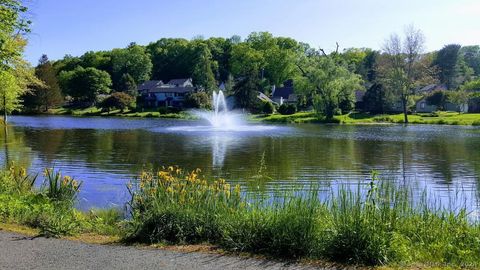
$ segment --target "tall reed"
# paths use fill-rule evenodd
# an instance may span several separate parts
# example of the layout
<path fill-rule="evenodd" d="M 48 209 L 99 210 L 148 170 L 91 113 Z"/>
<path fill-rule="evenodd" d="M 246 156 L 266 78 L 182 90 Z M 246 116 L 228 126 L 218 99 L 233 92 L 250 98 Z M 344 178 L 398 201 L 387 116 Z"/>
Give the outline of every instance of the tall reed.
<path fill-rule="evenodd" d="M 260 253 L 285 258 L 313 258 L 345 263 L 371 265 L 420 263 L 449 264 L 460 266 L 478 266 L 480 262 L 480 228 L 477 223 L 470 221 L 464 208 L 457 211 L 429 206 L 428 197 L 414 202 L 411 188 L 401 187 L 391 182 L 381 181 L 375 173 L 369 185 L 352 188 L 344 186 L 332 191 L 328 199 L 320 198 L 317 190 L 313 188 L 299 193 L 276 194 L 268 199 L 242 195 L 239 185 L 234 188 L 223 180 L 208 180 L 201 176 L 199 169 L 188 173 L 177 167 L 170 167 L 156 172 L 145 172 L 128 187 L 133 197 L 130 203 L 131 216 L 127 240 L 144 242 L 197 243 L 205 242 L 223 247 L 228 250 Z"/>

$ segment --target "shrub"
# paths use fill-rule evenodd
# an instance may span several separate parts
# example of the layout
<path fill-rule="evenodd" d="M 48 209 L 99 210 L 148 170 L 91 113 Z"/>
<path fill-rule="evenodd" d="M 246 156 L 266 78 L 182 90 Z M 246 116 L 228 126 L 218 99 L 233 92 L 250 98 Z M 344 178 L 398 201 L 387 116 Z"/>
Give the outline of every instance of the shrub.
<path fill-rule="evenodd" d="M 115 92 L 100 103 L 100 107 L 108 111 L 112 108 L 119 109 L 122 113 L 126 108 L 131 107 L 135 107 L 133 104 L 135 100 L 135 98 L 125 93 L 121 92 Z"/>
<path fill-rule="evenodd" d="M 167 107 L 159 107 L 159 113 L 163 115 L 165 114 L 169 114 L 173 113 L 173 114 L 181 112 L 181 109 L 177 107 L 174 107 L 171 106 Z"/>
<path fill-rule="evenodd" d="M 274 107 L 272 103 L 270 102 L 265 102 L 263 103 L 262 112 L 265 114 L 272 114 L 274 111 Z"/>
<path fill-rule="evenodd" d="M 295 113 L 296 112 L 296 108 L 295 105 L 291 104 L 288 104 L 284 103 L 278 108 L 278 112 L 283 115 L 290 115 Z"/>
<path fill-rule="evenodd" d="M 185 99 L 185 104 L 184 104 L 186 108 L 208 109 L 212 108 L 211 99 L 209 95 L 205 92 L 198 92 L 194 93 L 186 94 Z"/>

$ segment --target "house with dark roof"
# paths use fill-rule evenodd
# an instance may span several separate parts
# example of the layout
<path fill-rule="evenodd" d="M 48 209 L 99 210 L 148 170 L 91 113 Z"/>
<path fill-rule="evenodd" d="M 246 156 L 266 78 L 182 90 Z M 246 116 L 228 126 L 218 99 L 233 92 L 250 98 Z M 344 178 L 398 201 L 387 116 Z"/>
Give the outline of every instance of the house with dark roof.
<path fill-rule="evenodd" d="M 169 85 L 177 87 L 193 87 L 193 83 L 192 78 L 187 78 L 185 79 L 173 79 L 168 82 L 167 85 Z"/>
<path fill-rule="evenodd" d="M 271 100 L 280 105 L 284 103 L 289 103 L 296 104 L 297 102 L 297 97 L 294 92 L 293 80 L 287 80 L 286 82 L 285 80 L 283 87 L 273 87 L 271 96 Z"/>
<path fill-rule="evenodd" d="M 169 107 L 176 107 L 180 108 L 183 107 L 184 102 L 186 94 L 192 93 L 196 91 L 196 89 L 193 85 L 192 78 L 186 79 L 174 79 L 165 84 L 160 80 L 151 81 L 147 81 L 141 84 L 137 87 L 139 96 L 143 102 L 144 107 L 158 107 L 162 106 Z"/>

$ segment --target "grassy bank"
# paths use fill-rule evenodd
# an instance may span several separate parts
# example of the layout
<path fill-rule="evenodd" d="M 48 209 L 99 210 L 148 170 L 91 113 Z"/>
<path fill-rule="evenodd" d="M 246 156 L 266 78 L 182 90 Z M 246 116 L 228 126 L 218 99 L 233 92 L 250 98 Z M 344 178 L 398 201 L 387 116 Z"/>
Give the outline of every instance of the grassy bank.
<path fill-rule="evenodd" d="M 36 175 L 27 175 L 25 169 L 13 166 L 11 166 L 8 170 L 0 172 L 0 219 L 3 224 L 15 224 L 24 225 L 36 229 L 40 235 L 51 237 L 68 236 L 89 233 L 94 233 L 99 235 L 118 236 L 120 232 L 120 221 L 123 220 L 123 213 L 115 209 L 99 210 L 93 209 L 87 212 L 81 212 L 74 208 L 76 197 L 81 184 L 74 179 L 67 176 L 61 176 L 61 174 L 52 170 L 46 170 L 44 173 L 44 180 L 40 187 L 35 187 L 35 183 L 41 178 Z"/>
<path fill-rule="evenodd" d="M 433 208 L 426 204 L 427 198 L 416 204 L 412 204 L 411 190 L 377 180 L 375 173 L 369 186 L 355 189 L 345 187 L 331 193 L 327 198 L 320 199 L 315 188 L 300 192 L 280 193 L 268 198 L 257 195 L 245 195 L 239 186 L 231 187 L 224 179 L 211 180 L 201 176 L 200 169 L 188 172 L 176 167 L 171 167 L 158 171 L 145 171 L 127 187 L 132 195 L 128 205 L 130 218 L 125 220 L 116 210 L 82 212 L 75 210 L 72 204 L 80 186 L 69 177 L 62 177 L 51 171 L 46 171 L 45 182 L 42 188 L 33 188 L 34 178 L 25 175 L 24 170 L 13 167 L 0 176 L 0 218 L 3 223 L 23 224 L 34 228 L 44 235 L 58 236 L 91 233 L 102 235 L 118 235 L 127 243 L 163 244 L 199 244 L 212 245 L 227 251 L 266 255 L 271 257 L 323 261 L 353 265 L 427 268 L 434 267 L 447 268 L 478 268 L 480 264 L 480 225 L 468 219 L 466 211 L 460 210 L 453 212 L 447 209 Z"/>
<path fill-rule="evenodd" d="M 403 123 L 404 119 L 402 114 L 380 115 L 372 115 L 361 113 L 350 113 L 350 114 L 334 116 L 334 120 L 326 121 L 312 112 L 300 112 L 290 115 L 283 115 L 275 114 L 267 116 L 262 115 L 253 117 L 253 121 L 261 121 L 281 123 L 323 123 L 327 122 L 345 124 L 367 124 L 390 123 Z M 412 124 L 433 124 L 456 125 L 480 125 L 480 114 L 463 114 L 452 112 L 438 112 L 432 113 L 415 114 L 409 115 L 409 122 Z"/>
<path fill-rule="evenodd" d="M 109 112 L 102 111 L 100 108 L 94 107 L 87 108 L 79 109 L 59 108 L 50 110 L 45 114 L 60 115 L 85 116 L 98 116 L 107 117 L 111 116 L 118 117 L 128 117 L 151 118 L 162 118 L 181 119 L 190 120 L 197 118 L 195 116 L 187 112 L 169 113 L 160 113 L 159 110 L 151 110 L 137 111 L 127 110 L 123 111 L 117 110 L 112 110 Z"/>

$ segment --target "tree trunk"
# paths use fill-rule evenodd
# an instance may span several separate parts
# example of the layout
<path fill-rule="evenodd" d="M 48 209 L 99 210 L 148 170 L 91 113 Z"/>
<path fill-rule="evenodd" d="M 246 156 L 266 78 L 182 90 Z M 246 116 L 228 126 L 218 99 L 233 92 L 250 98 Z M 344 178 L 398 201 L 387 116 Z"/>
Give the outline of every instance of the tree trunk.
<path fill-rule="evenodd" d="M 6 101 L 6 97 L 4 94 L 3 101 L 4 115 L 3 117 L 4 123 L 6 126 L 7 122 L 7 116 Z"/>
<path fill-rule="evenodd" d="M 408 124 L 408 120 L 407 107 L 407 98 L 405 97 L 402 98 L 402 102 L 404 117 L 404 123 L 407 124 Z"/>
<path fill-rule="evenodd" d="M 8 131 L 7 126 L 8 125 L 4 124 L 4 142 L 5 160 L 5 166 L 7 170 L 8 168 L 8 167 L 10 163 L 9 157 L 8 140 Z"/>

